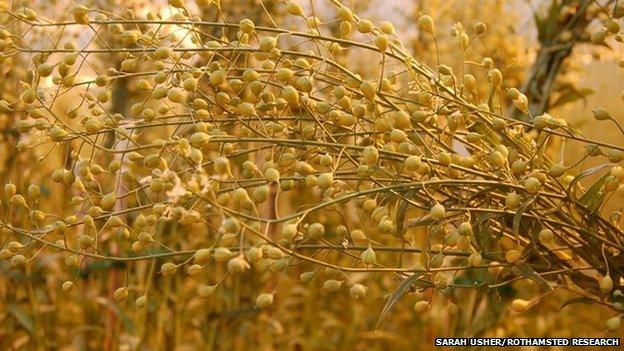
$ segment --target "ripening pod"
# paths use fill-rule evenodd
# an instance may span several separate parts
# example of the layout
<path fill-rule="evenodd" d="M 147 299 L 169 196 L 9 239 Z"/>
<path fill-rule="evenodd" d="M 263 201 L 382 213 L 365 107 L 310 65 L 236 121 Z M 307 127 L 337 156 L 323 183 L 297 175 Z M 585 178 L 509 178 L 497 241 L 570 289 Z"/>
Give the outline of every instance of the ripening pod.
<path fill-rule="evenodd" d="M 520 313 L 525 311 L 530 307 L 531 303 L 532 302 L 522 299 L 514 299 L 511 304 L 511 309 L 516 312 Z"/>
<path fill-rule="evenodd" d="M 20 254 L 16 254 L 11 258 L 11 262 L 10 263 L 12 268 L 17 268 L 25 266 L 28 262 L 28 260 L 24 255 Z"/>
<path fill-rule="evenodd" d="M 606 326 L 609 331 L 614 332 L 618 330 L 619 330 L 621 323 L 621 318 L 619 315 L 608 319 L 606 322 Z"/>
<path fill-rule="evenodd" d="M 135 307 L 138 308 L 142 308 L 146 306 L 147 302 L 147 296 L 145 295 L 143 295 L 141 296 L 135 300 Z"/>
<path fill-rule="evenodd" d="M 242 273 L 247 270 L 250 269 L 250 266 L 248 262 L 247 262 L 242 254 L 230 259 L 228 262 L 227 267 L 229 272 L 234 274 L 238 274 Z"/>
<path fill-rule="evenodd" d="M 603 27 L 592 33 L 590 39 L 592 44 L 600 44 L 604 42 L 606 38 L 608 33 L 608 29 L 604 27 Z"/>
<path fill-rule="evenodd" d="M 421 300 L 421 301 L 416 302 L 414 306 L 414 309 L 416 313 L 423 313 L 427 311 L 430 307 L 430 305 L 429 301 L 425 300 Z"/>
<path fill-rule="evenodd" d="M 360 89 L 363 95 L 369 99 L 374 100 L 376 93 L 376 87 L 374 83 L 370 81 L 365 81 L 360 85 Z"/>
<path fill-rule="evenodd" d="M 112 192 L 107 194 L 103 196 L 100 202 L 100 207 L 105 211 L 111 210 L 115 204 L 117 200 L 117 196 L 115 191 Z"/>
<path fill-rule="evenodd" d="M 595 119 L 600 121 L 605 120 L 611 119 L 611 116 L 609 112 L 602 108 L 598 108 L 592 111 Z"/>
<path fill-rule="evenodd" d="M 384 35 L 379 35 L 375 38 L 374 43 L 375 45 L 382 53 L 386 51 L 389 45 L 389 43 L 388 38 Z"/>
<path fill-rule="evenodd" d="M 543 229 L 538 233 L 538 237 L 540 241 L 544 244 L 552 242 L 554 238 L 554 234 L 552 230 L 545 228 L 547 229 Z"/>
<path fill-rule="evenodd" d="M 520 250 L 514 249 L 512 249 L 505 252 L 505 260 L 509 263 L 514 263 L 518 261 L 522 257 L 522 253 Z"/>
<path fill-rule="evenodd" d="M 323 284 L 322 290 L 326 292 L 327 293 L 332 293 L 338 291 L 341 287 L 343 283 L 343 281 L 336 280 L 332 279 L 327 279 Z"/>
<path fill-rule="evenodd" d="M 407 134 L 403 131 L 399 129 L 393 129 L 390 134 L 390 140 L 393 142 L 397 143 L 397 144 L 407 141 Z"/>
<path fill-rule="evenodd" d="M 286 8 L 289 14 L 296 16 L 305 17 L 303 10 L 303 9 L 300 4 L 297 3 L 293 1 L 289 1 Z"/>
<path fill-rule="evenodd" d="M 168 0 L 169 5 L 175 8 L 184 8 L 185 6 L 184 0 Z"/>
<path fill-rule="evenodd" d="M 284 239 L 284 240 L 291 241 L 295 238 L 298 233 L 298 225 L 294 223 L 290 223 L 292 224 L 286 224 L 282 229 L 282 235 Z"/>
<path fill-rule="evenodd" d="M 490 155 L 489 160 L 492 166 L 497 167 L 495 168 L 500 168 L 504 167 L 506 163 L 506 159 L 505 157 L 501 152 L 497 151 L 493 151 Z"/>
<path fill-rule="evenodd" d="M 86 6 L 82 5 L 77 5 L 72 8 L 71 12 L 75 21 L 80 24 L 88 24 L 89 20 L 88 16 L 89 10 Z"/>
<path fill-rule="evenodd" d="M 423 31 L 432 35 L 434 35 L 435 30 L 434 26 L 434 22 L 432 18 L 428 15 L 424 15 L 419 17 L 418 21 L 419 29 Z"/>
<path fill-rule="evenodd" d="M 364 285 L 357 283 L 352 285 L 349 291 L 350 296 L 354 299 L 361 299 L 366 297 L 367 293 L 367 289 Z"/>
<path fill-rule="evenodd" d="M 256 307 L 261 308 L 265 308 L 269 306 L 273 303 L 274 297 L 275 296 L 271 293 L 262 293 L 257 297 L 256 302 Z"/>
<path fill-rule="evenodd" d="M 513 162 L 511 166 L 512 173 L 517 175 L 520 174 L 524 173 L 526 171 L 528 164 L 528 162 L 527 161 L 518 159 Z"/>
<path fill-rule="evenodd" d="M 600 289 L 603 293 L 610 293 L 613 289 L 613 282 L 612 278 L 609 275 L 605 275 L 604 277 L 600 279 L 599 283 Z"/>
<path fill-rule="evenodd" d="M 176 272 L 177 268 L 177 265 L 173 263 L 169 262 L 168 262 L 161 265 L 160 271 L 163 276 L 168 276 L 172 275 Z"/>
<path fill-rule="evenodd" d="M 205 248 L 197 250 L 193 256 L 193 262 L 196 264 L 202 265 L 206 265 L 210 259 L 211 257 L 211 250 L 207 248 Z"/>
<path fill-rule="evenodd" d="M 361 257 L 363 263 L 367 265 L 372 265 L 376 264 L 376 255 L 370 244 L 369 244 L 368 248 L 364 251 L 362 253 L 360 257 Z"/>
<path fill-rule="evenodd" d="M 255 25 L 253 21 L 249 19 L 244 19 L 240 21 L 239 22 L 239 28 L 241 31 L 242 32 L 246 34 L 250 34 L 254 32 L 255 28 Z"/>
<path fill-rule="evenodd" d="M 253 200 L 257 203 L 262 203 L 268 199 L 268 194 L 269 196 L 270 189 L 268 185 L 264 185 L 257 188 L 253 191 L 252 196 Z"/>
<path fill-rule="evenodd" d="M 225 262 L 232 258 L 233 254 L 228 248 L 222 247 L 218 247 L 220 248 L 215 249 L 214 254 L 215 261 L 220 263 Z"/>
<path fill-rule="evenodd" d="M 496 88 L 499 87 L 502 82 L 502 74 L 500 70 L 495 68 L 489 70 L 487 76 L 492 88 Z"/>
<path fill-rule="evenodd" d="M 33 88 L 27 88 L 21 95 L 21 100 L 28 104 L 29 104 L 33 103 L 36 99 L 37 97 L 37 93 L 35 89 Z"/>
<path fill-rule="evenodd" d="M 190 140 L 191 145 L 196 148 L 200 148 L 208 143 L 210 139 L 210 135 L 204 132 L 197 132 L 193 134 L 192 133 Z"/>
<path fill-rule="evenodd" d="M 468 264 L 471 266 L 478 266 L 482 264 L 482 255 L 479 253 L 472 253 L 468 258 Z"/>
<path fill-rule="evenodd" d="M 566 172 L 567 168 L 566 166 L 560 163 L 558 163 L 552 165 L 549 170 L 549 175 L 551 175 L 553 177 L 557 178 L 561 176 Z"/>
<path fill-rule="evenodd" d="M 373 23 L 369 20 L 365 19 L 361 19 L 357 24 L 357 28 L 360 33 L 369 33 L 373 31 L 374 27 Z"/>
<path fill-rule="evenodd" d="M 433 220 L 439 220 L 444 218 L 446 214 L 444 206 L 442 204 L 436 203 L 435 205 L 431 207 L 429 215 Z"/>
<path fill-rule="evenodd" d="M 176 88 L 171 88 L 167 93 L 167 97 L 171 102 L 176 103 L 181 103 L 185 102 L 186 98 L 186 94 L 180 89 Z"/>
<path fill-rule="evenodd" d="M 363 150 L 362 155 L 362 159 L 364 163 L 369 164 L 373 164 L 378 162 L 379 158 L 379 154 L 378 149 L 373 146 L 368 146 Z"/>
<path fill-rule="evenodd" d="M 535 194 L 535 193 L 539 192 L 542 186 L 540 180 L 535 177 L 528 177 L 528 178 L 524 180 L 523 184 L 526 191 L 531 194 Z"/>
<path fill-rule="evenodd" d="M 125 301 L 128 295 L 128 291 L 126 287 L 119 287 L 121 288 L 117 288 L 113 293 L 113 300 L 116 302 L 120 302 Z"/>
<path fill-rule="evenodd" d="M 78 238 L 78 242 L 79 246 L 83 249 L 86 249 L 92 247 L 94 244 L 94 238 L 88 235 L 84 234 L 79 234 Z"/>
<path fill-rule="evenodd" d="M 70 281 L 64 281 L 62 285 L 62 290 L 65 292 L 69 292 L 73 289 L 74 285 L 74 282 Z"/>
<path fill-rule="evenodd" d="M 265 52 L 269 52 L 276 47 L 277 43 L 277 38 L 275 37 L 269 36 L 265 36 L 260 39 L 259 43 L 259 47 L 261 51 Z"/>

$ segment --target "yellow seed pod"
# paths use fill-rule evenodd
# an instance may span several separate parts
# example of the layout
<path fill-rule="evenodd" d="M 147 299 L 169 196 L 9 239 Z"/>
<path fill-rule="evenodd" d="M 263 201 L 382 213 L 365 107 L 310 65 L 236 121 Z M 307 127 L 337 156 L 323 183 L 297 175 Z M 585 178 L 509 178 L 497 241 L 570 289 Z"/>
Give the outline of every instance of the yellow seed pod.
<path fill-rule="evenodd" d="M 613 282 L 612 278 L 608 275 L 606 275 L 602 278 L 601 278 L 599 283 L 600 289 L 603 293 L 610 293 L 613 289 Z"/>
<path fill-rule="evenodd" d="M 78 237 L 78 242 L 79 246 L 83 249 L 86 249 L 92 247 L 94 243 L 94 239 L 91 236 L 83 234 L 80 234 Z"/>
<path fill-rule="evenodd" d="M 508 263 L 514 263 L 518 261 L 522 256 L 522 252 L 518 250 L 514 249 L 510 249 L 512 250 L 508 250 L 505 254 L 505 258 Z"/>
<path fill-rule="evenodd" d="M 349 234 L 351 239 L 353 243 L 358 244 L 363 243 L 368 241 L 368 239 L 362 230 L 358 229 L 353 229 Z"/>
<path fill-rule="evenodd" d="M 115 204 L 117 200 L 117 196 L 115 191 L 112 192 L 107 194 L 103 196 L 100 202 L 100 207 L 105 211 L 111 210 Z"/>
<path fill-rule="evenodd" d="M 363 150 L 362 155 L 362 160 L 367 164 L 372 164 L 376 163 L 379 159 L 379 154 L 378 149 L 373 146 L 368 146 Z"/>
<path fill-rule="evenodd" d="M 520 313 L 525 311 L 530 307 L 531 303 L 532 302 L 522 299 L 514 299 L 511 304 L 511 309 L 516 312 Z"/>
<path fill-rule="evenodd" d="M 363 263 L 367 265 L 372 265 L 376 264 L 376 255 L 374 251 L 370 245 L 369 246 L 366 250 L 362 252 L 361 257 Z"/>
<path fill-rule="evenodd" d="M 608 33 L 608 29 L 604 27 L 603 27 L 592 33 L 590 39 L 592 44 L 600 44 L 604 42 L 606 38 Z"/>
<path fill-rule="evenodd" d="M 138 308 L 142 308 L 146 306 L 147 302 L 147 296 L 145 295 L 143 295 L 141 296 L 135 300 L 135 307 Z"/>
<path fill-rule="evenodd" d="M 204 145 L 208 143 L 210 139 L 210 135 L 204 132 L 197 132 L 193 134 L 192 133 L 190 140 L 191 145 L 192 145 L 197 148 L 201 148 Z"/>
<path fill-rule="evenodd" d="M 327 172 L 326 172 L 321 174 L 321 175 L 317 177 L 317 184 L 320 188 L 324 190 L 330 188 L 333 184 L 334 180 L 333 173 Z"/>
<path fill-rule="evenodd" d="M 239 22 L 239 26 L 240 30 L 244 33 L 249 34 L 253 33 L 255 29 L 255 25 L 253 21 L 249 19 L 244 19 Z"/>
<path fill-rule="evenodd" d="M 349 291 L 351 298 L 356 299 L 361 299 L 366 297 L 367 293 L 367 289 L 364 285 L 357 283 L 352 285 Z"/>
<path fill-rule="evenodd" d="M 606 326 L 609 331 L 614 332 L 618 330 L 619 330 L 621 323 L 621 318 L 619 315 L 608 319 L 606 322 Z"/>
<path fill-rule="evenodd" d="M 201 249 L 197 250 L 193 256 L 193 260 L 195 264 L 203 265 L 207 264 L 211 257 L 211 250 L 207 248 L 203 248 L 205 249 Z"/>
<path fill-rule="evenodd" d="M 172 275 L 176 272 L 177 268 L 177 265 L 173 263 L 169 262 L 162 264 L 160 268 L 160 271 L 163 276 L 168 276 Z"/>
<path fill-rule="evenodd" d="M 247 270 L 251 268 L 250 267 L 249 263 L 245 260 L 243 255 L 239 255 L 229 260 L 227 266 L 229 272 L 234 274 L 238 274 L 242 273 Z"/>
<path fill-rule="evenodd" d="M 273 294 L 269 293 L 262 293 L 257 297 L 256 302 L 256 307 L 261 308 L 265 308 L 271 305 L 272 304 L 274 299 Z"/>
<path fill-rule="evenodd" d="M 482 264 L 482 257 L 480 253 L 472 253 L 468 258 L 468 264 L 472 266 L 478 266 Z"/>
<path fill-rule="evenodd" d="M 603 120 L 607 120 L 612 118 L 609 112 L 602 108 L 598 108 L 592 111 L 595 119 L 600 121 Z"/>
<path fill-rule="evenodd" d="M 395 29 L 392 23 L 387 21 L 382 21 L 380 24 L 380 28 L 382 32 L 388 35 L 392 35 L 395 34 Z"/>
<path fill-rule="evenodd" d="M 323 284 L 323 290 L 328 293 L 332 293 L 338 291 L 341 287 L 343 283 L 343 281 L 336 280 L 332 279 L 327 279 Z"/>
<path fill-rule="evenodd" d="M 253 104 L 248 102 L 242 102 L 237 108 L 240 113 L 245 116 L 252 116 L 256 115 L 256 113 L 255 108 Z"/>
<path fill-rule="evenodd" d="M 418 168 L 421 163 L 421 158 L 418 156 L 413 155 L 406 158 L 404 163 L 404 167 L 405 171 L 409 172 L 413 172 L 417 171 Z"/>
<path fill-rule="evenodd" d="M 88 16 L 89 10 L 86 6 L 82 5 L 77 5 L 72 8 L 71 12 L 75 21 L 78 23 L 83 24 L 88 24 L 89 22 Z"/>
<path fill-rule="evenodd" d="M 33 88 L 27 88 L 21 95 L 21 100 L 29 104 L 33 103 L 36 99 L 37 97 L 37 93 L 35 89 Z"/>
<path fill-rule="evenodd" d="M 15 254 L 11 259 L 11 263 L 10 263 L 12 267 L 17 268 L 25 266 L 28 262 L 28 260 L 24 255 L 20 254 Z"/>
<path fill-rule="evenodd" d="M 344 21 L 353 22 L 354 20 L 353 12 L 348 7 L 342 6 L 340 7 L 339 7 L 337 12 L 338 12 L 339 17 Z"/>
<path fill-rule="evenodd" d="M 215 261 L 220 263 L 228 261 L 234 255 L 228 248 L 222 247 L 220 247 L 214 250 L 214 257 Z"/>
<path fill-rule="evenodd" d="M 284 239 L 288 241 L 292 241 L 298 233 L 298 228 L 297 224 L 286 224 L 282 229 L 282 235 Z"/>
<path fill-rule="evenodd" d="M 260 50 L 264 52 L 268 52 L 275 48 L 277 44 L 277 38 L 275 37 L 270 36 L 266 36 L 261 38 L 259 42 L 259 46 Z"/>
<path fill-rule="evenodd" d="M 376 87 L 374 83 L 370 81 L 364 81 L 360 86 L 361 91 L 364 96 L 371 100 L 374 100 L 376 93 Z"/>
<path fill-rule="evenodd" d="M 287 101 L 290 106 L 297 106 L 299 103 L 299 93 L 295 88 L 291 86 L 287 86 L 282 92 L 282 97 Z"/>
<path fill-rule="evenodd" d="M 423 31 L 432 35 L 434 35 L 435 30 L 434 23 L 433 19 L 429 16 L 428 15 L 424 15 L 419 17 L 418 21 L 419 29 Z"/>
<path fill-rule="evenodd" d="M 523 184 L 526 191 L 532 194 L 538 193 L 542 186 L 542 184 L 538 178 L 534 177 L 528 177 L 525 181 L 524 179 L 524 184 Z"/>
<path fill-rule="evenodd" d="M 444 206 L 442 204 L 436 203 L 435 205 L 431 207 L 429 215 L 432 219 L 437 220 L 443 219 L 445 217 L 446 213 Z"/>
<path fill-rule="evenodd" d="M 117 288 L 113 293 L 113 300 L 116 302 L 120 302 L 125 301 L 128 296 L 128 291 L 126 287 L 119 287 L 121 288 Z"/>
<path fill-rule="evenodd" d="M 357 28 L 360 33 L 370 33 L 374 29 L 374 25 L 373 24 L 370 20 L 365 19 L 361 19 L 357 24 Z"/>
<path fill-rule="evenodd" d="M 407 134 L 403 131 L 399 129 L 393 129 L 391 132 L 390 136 L 390 140 L 396 143 L 400 143 L 406 141 L 407 141 Z"/>
<path fill-rule="evenodd" d="M 293 1 L 289 1 L 286 8 L 289 14 L 296 16 L 304 17 L 305 16 L 301 5 Z"/>
<path fill-rule="evenodd" d="M 538 234 L 538 237 L 541 242 L 545 244 L 548 243 L 552 242 L 554 238 L 554 234 L 552 231 L 552 230 L 545 228 L 546 229 L 542 229 Z"/>
<path fill-rule="evenodd" d="M 197 79 L 191 77 L 184 80 L 183 85 L 184 89 L 189 92 L 197 90 L 197 86 L 198 84 Z"/>
<path fill-rule="evenodd" d="M 493 166 L 497 168 L 501 168 L 505 166 L 506 160 L 502 153 L 498 151 L 495 151 L 490 154 L 490 162 Z"/>
<path fill-rule="evenodd" d="M 69 292 L 73 289 L 74 285 L 75 284 L 71 281 L 64 281 L 62 285 L 62 290 L 65 292 Z"/>
<path fill-rule="evenodd" d="M 430 305 L 429 301 L 425 300 L 421 300 L 421 301 L 416 302 L 414 306 L 414 309 L 416 313 L 423 313 L 427 311 L 430 307 Z"/>
<path fill-rule="evenodd" d="M 380 35 L 376 37 L 374 41 L 375 45 L 381 52 L 385 52 L 387 50 L 389 43 L 388 38 L 384 35 Z"/>
<path fill-rule="evenodd" d="M 183 0 L 168 0 L 169 5 L 175 8 L 184 8 L 185 6 L 185 4 Z"/>
<path fill-rule="evenodd" d="M 499 87 L 502 81 L 502 74 L 500 70 L 495 68 L 489 70 L 487 76 L 490 83 L 493 88 L 495 88 Z"/>

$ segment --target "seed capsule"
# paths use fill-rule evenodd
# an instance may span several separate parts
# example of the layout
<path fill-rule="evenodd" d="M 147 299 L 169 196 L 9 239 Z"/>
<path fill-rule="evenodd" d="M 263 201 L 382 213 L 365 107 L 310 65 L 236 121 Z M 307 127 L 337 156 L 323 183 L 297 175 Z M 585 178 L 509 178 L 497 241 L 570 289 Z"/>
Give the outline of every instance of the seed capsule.
<path fill-rule="evenodd" d="M 429 214 L 431 218 L 435 220 L 439 220 L 445 217 L 445 210 L 444 206 L 438 203 L 433 206 L 432 207 Z"/>
<path fill-rule="evenodd" d="M 367 289 L 364 285 L 356 283 L 357 284 L 352 285 L 349 291 L 350 295 L 353 299 L 358 299 L 365 298 L 367 294 Z"/>
<path fill-rule="evenodd" d="M 512 250 L 508 250 L 505 254 L 505 257 L 506 261 L 510 263 L 514 263 L 518 261 L 522 256 L 522 252 L 518 250 L 514 249 L 510 249 Z"/>
<path fill-rule="evenodd" d="M 259 308 L 265 308 L 271 305 L 272 304 L 274 299 L 273 294 L 269 293 L 262 293 L 257 297 L 256 302 L 256 306 Z"/>
<path fill-rule="evenodd" d="M 135 300 L 135 307 L 138 308 L 142 308 L 146 306 L 147 302 L 147 296 L 145 295 L 143 295 L 141 296 Z"/>
<path fill-rule="evenodd" d="M 228 271 L 234 274 L 238 274 L 242 273 L 247 270 L 251 268 L 250 267 L 249 263 L 245 260 L 243 255 L 239 255 L 239 256 L 233 258 L 229 260 L 227 265 L 228 269 Z"/>
<path fill-rule="evenodd" d="M 200 298 L 207 298 L 213 295 L 215 290 L 216 290 L 216 286 L 214 285 L 208 285 L 202 284 L 198 286 L 197 291 L 198 294 Z"/>
<path fill-rule="evenodd" d="M 379 158 L 379 154 L 378 149 L 372 146 L 368 146 L 363 150 L 362 155 L 363 161 L 368 164 L 372 164 L 377 163 L 377 162 Z"/>
<path fill-rule="evenodd" d="M 177 266 L 173 263 L 167 262 L 162 265 L 160 270 L 163 276 L 168 276 L 172 275 L 176 272 L 177 268 Z"/>
<path fill-rule="evenodd" d="M 608 293 L 612 291 L 613 289 L 613 281 L 612 279 L 608 274 L 601 279 L 599 284 L 600 286 L 601 291 L 604 293 Z"/>
<path fill-rule="evenodd" d="M 514 299 L 511 304 L 511 309 L 516 312 L 520 313 L 526 311 L 530 305 L 530 301 L 525 300 L 521 299 Z"/>
<path fill-rule="evenodd" d="M 419 29 L 423 31 L 432 35 L 434 35 L 434 31 L 435 31 L 434 27 L 434 23 L 433 19 L 429 16 L 428 15 L 424 15 L 420 17 L 419 17 L 418 21 Z"/>
<path fill-rule="evenodd" d="M 343 283 L 342 281 L 331 279 L 327 280 L 323 283 L 323 289 L 325 292 L 330 293 L 335 292 L 339 290 Z"/>
<path fill-rule="evenodd" d="M 73 289 L 74 285 L 75 284 L 71 281 L 64 281 L 62 285 L 62 290 L 65 292 L 69 292 Z"/>
<path fill-rule="evenodd" d="M 542 243 L 551 243 L 554 237 L 554 233 L 552 231 L 552 230 L 546 228 L 546 229 L 541 230 L 538 235 L 539 239 Z"/>
<path fill-rule="evenodd" d="M 614 332 L 618 330 L 619 330 L 621 323 L 621 318 L 619 315 L 608 319 L 606 322 L 606 326 L 609 331 Z"/>
<path fill-rule="evenodd" d="M 123 287 L 119 287 L 121 288 L 116 289 L 113 294 L 113 298 L 115 302 L 120 302 L 124 301 L 127 297 L 128 296 L 128 292 L 127 288 Z"/>
<path fill-rule="evenodd" d="M 414 306 L 414 309 L 416 313 L 423 313 L 429 309 L 430 305 L 429 301 L 423 300 L 416 302 Z"/>
<path fill-rule="evenodd" d="M 376 255 L 374 251 L 370 245 L 369 246 L 366 250 L 362 252 L 361 257 L 362 260 L 364 264 L 368 265 L 372 265 L 376 264 Z"/>

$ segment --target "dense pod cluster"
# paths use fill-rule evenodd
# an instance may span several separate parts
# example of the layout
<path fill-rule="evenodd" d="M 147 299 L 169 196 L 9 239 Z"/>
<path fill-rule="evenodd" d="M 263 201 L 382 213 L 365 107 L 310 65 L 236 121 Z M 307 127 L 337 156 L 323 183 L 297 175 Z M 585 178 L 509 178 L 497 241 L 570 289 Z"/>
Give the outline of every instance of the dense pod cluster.
<path fill-rule="evenodd" d="M 64 19 L 44 20 L 24 8 L 15 14 L 15 22 L 0 31 L 2 58 L 25 54 L 30 60 L 29 79 L 22 82 L 19 99 L 0 101 L 0 110 L 20 116 L 13 127 L 21 136 L 15 152 L 26 153 L 54 149 L 62 154 L 58 167 L 43 184 L 30 184 L 27 179 L 14 179 L 3 186 L 0 221 L 3 241 L 0 257 L 19 270 L 36 260 L 40 250 L 61 252 L 69 273 L 61 289 L 68 294 L 76 287 L 74 271 L 85 259 L 123 263 L 151 261 L 150 273 L 169 277 L 184 274 L 196 282 L 196 297 L 207 299 L 225 280 L 246 274 L 270 282 L 265 290 L 255 292 L 255 307 L 265 309 L 279 299 L 279 278 L 294 277 L 326 294 L 347 294 L 354 299 L 365 299 L 370 288 L 384 276 L 408 283 L 410 289 L 440 292 L 448 301 L 448 315 L 458 315 L 453 293 L 476 286 L 494 289 L 522 279 L 534 280 L 544 292 L 558 289 L 575 290 L 597 303 L 622 310 L 619 258 L 624 242 L 618 222 L 599 210 L 624 179 L 624 147 L 583 139 L 562 118 L 544 114 L 521 121 L 508 116 L 503 100 L 527 116 L 527 96 L 504 84 L 504 70 L 485 58 L 477 76 L 445 64 L 429 68 L 406 51 L 390 22 L 373 23 L 333 0 L 331 16 L 320 20 L 293 1 L 283 5 L 296 24 L 293 28 L 257 26 L 252 20 L 209 22 L 193 15 L 191 9 L 212 2 L 169 0 L 171 17 L 148 13 L 143 19 L 131 12 L 108 14 L 77 4 Z M 587 157 L 603 157 L 604 166 L 578 171 L 549 157 L 543 147 L 553 137 L 587 145 Z M 136 277 L 131 276 L 113 292 L 118 304 L 131 296 L 137 309 L 148 305 L 150 286 L 128 292 Z M 69 214 L 39 207 L 43 188 L 59 191 L 74 208 Z M 348 64 L 353 55 L 369 55 L 380 67 L 359 72 Z M 418 30 L 435 38 L 437 29 L 431 16 L 419 17 Z M 472 33 L 458 32 L 460 47 L 488 30 L 478 22 Z M 525 312 L 535 301 L 516 299 L 510 305 L 514 312 Z M 430 309 L 430 293 L 413 305 L 419 315 Z M 59 38 L 58 42 L 27 45 L 32 35 Z M 65 27 L 83 32 L 78 40 L 63 36 Z M 610 120 L 609 112 L 598 109 L 593 114 L 597 120 Z M 585 176 L 601 174 L 599 181 L 582 187 Z M 478 81 L 489 89 L 485 96 L 475 88 Z M 619 318 L 607 321 L 609 330 L 617 329 Z M 605 31 L 592 35 L 592 41 L 604 40 Z M 130 96 L 117 95 L 123 85 Z M 339 23 L 334 30 L 325 23 Z M 119 108 L 129 98 L 128 108 Z"/>

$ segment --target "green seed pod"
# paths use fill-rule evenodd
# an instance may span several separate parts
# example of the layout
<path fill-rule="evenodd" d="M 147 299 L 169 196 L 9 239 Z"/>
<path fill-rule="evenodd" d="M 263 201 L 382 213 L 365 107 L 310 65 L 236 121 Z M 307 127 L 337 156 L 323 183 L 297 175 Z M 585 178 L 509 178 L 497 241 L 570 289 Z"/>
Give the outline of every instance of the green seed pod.
<path fill-rule="evenodd" d="M 469 223 L 471 222 L 463 222 L 459 225 L 458 229 L 458 233 L 464 236 L 469 236 L 473 235 L 473 229 L 471 224 Z"/>
<path fill-rule="evenodd" d="M 115 191 L 114 191 L 103 196 L 100 202 L 100 207 L 105 211 L 111 210 L 115 204 L 117 200 L 117 196 Z"/>
<path fill-rule="evenodd" d="M 322 224 L 317 222 L 312 224 L 308 227 L 308 235 L 312 238 L 318 238 L 322 237 L 325 233 L 325 228 Z"/>
<path fill-rule="evenodd" d="M 297 224 L 288 224 L 283 227 L 282 231 L 282 235 L 284 239 L 288 241 L 292 241 L 298 233 L 298 228 Z"/>
<path fill-rule="evenodd" d="M 609 331 L 614 332 L 618 330 L 619 330 L 621 323 L 621 318 L 619 315 L 608 319 L 606 322 L 606 326 Z"/>
<path fill-rule="evenodd" d="M 599 121 L 611 119 L 612 118 L 609 112 L 602 108 L 598 108 L 594 110 L 593 111 L 593 115 L 595 119 Z"/>
<path fill-rule="evenodd" d="M 612 278 L 608 275 L 606 275 L 602 278 L 601 278 L 599 283 L 600 289 L 603 293 L 610 293 L 613 289 L 613 282 Z"/>
<path fill-rule="evenodd" d="M 542 186 L 542 184 L 538 178 L 534 177 L 528 177 L 524 182 L 524 187 L 526 191 L 532 194 L 538 193 Z"/>

